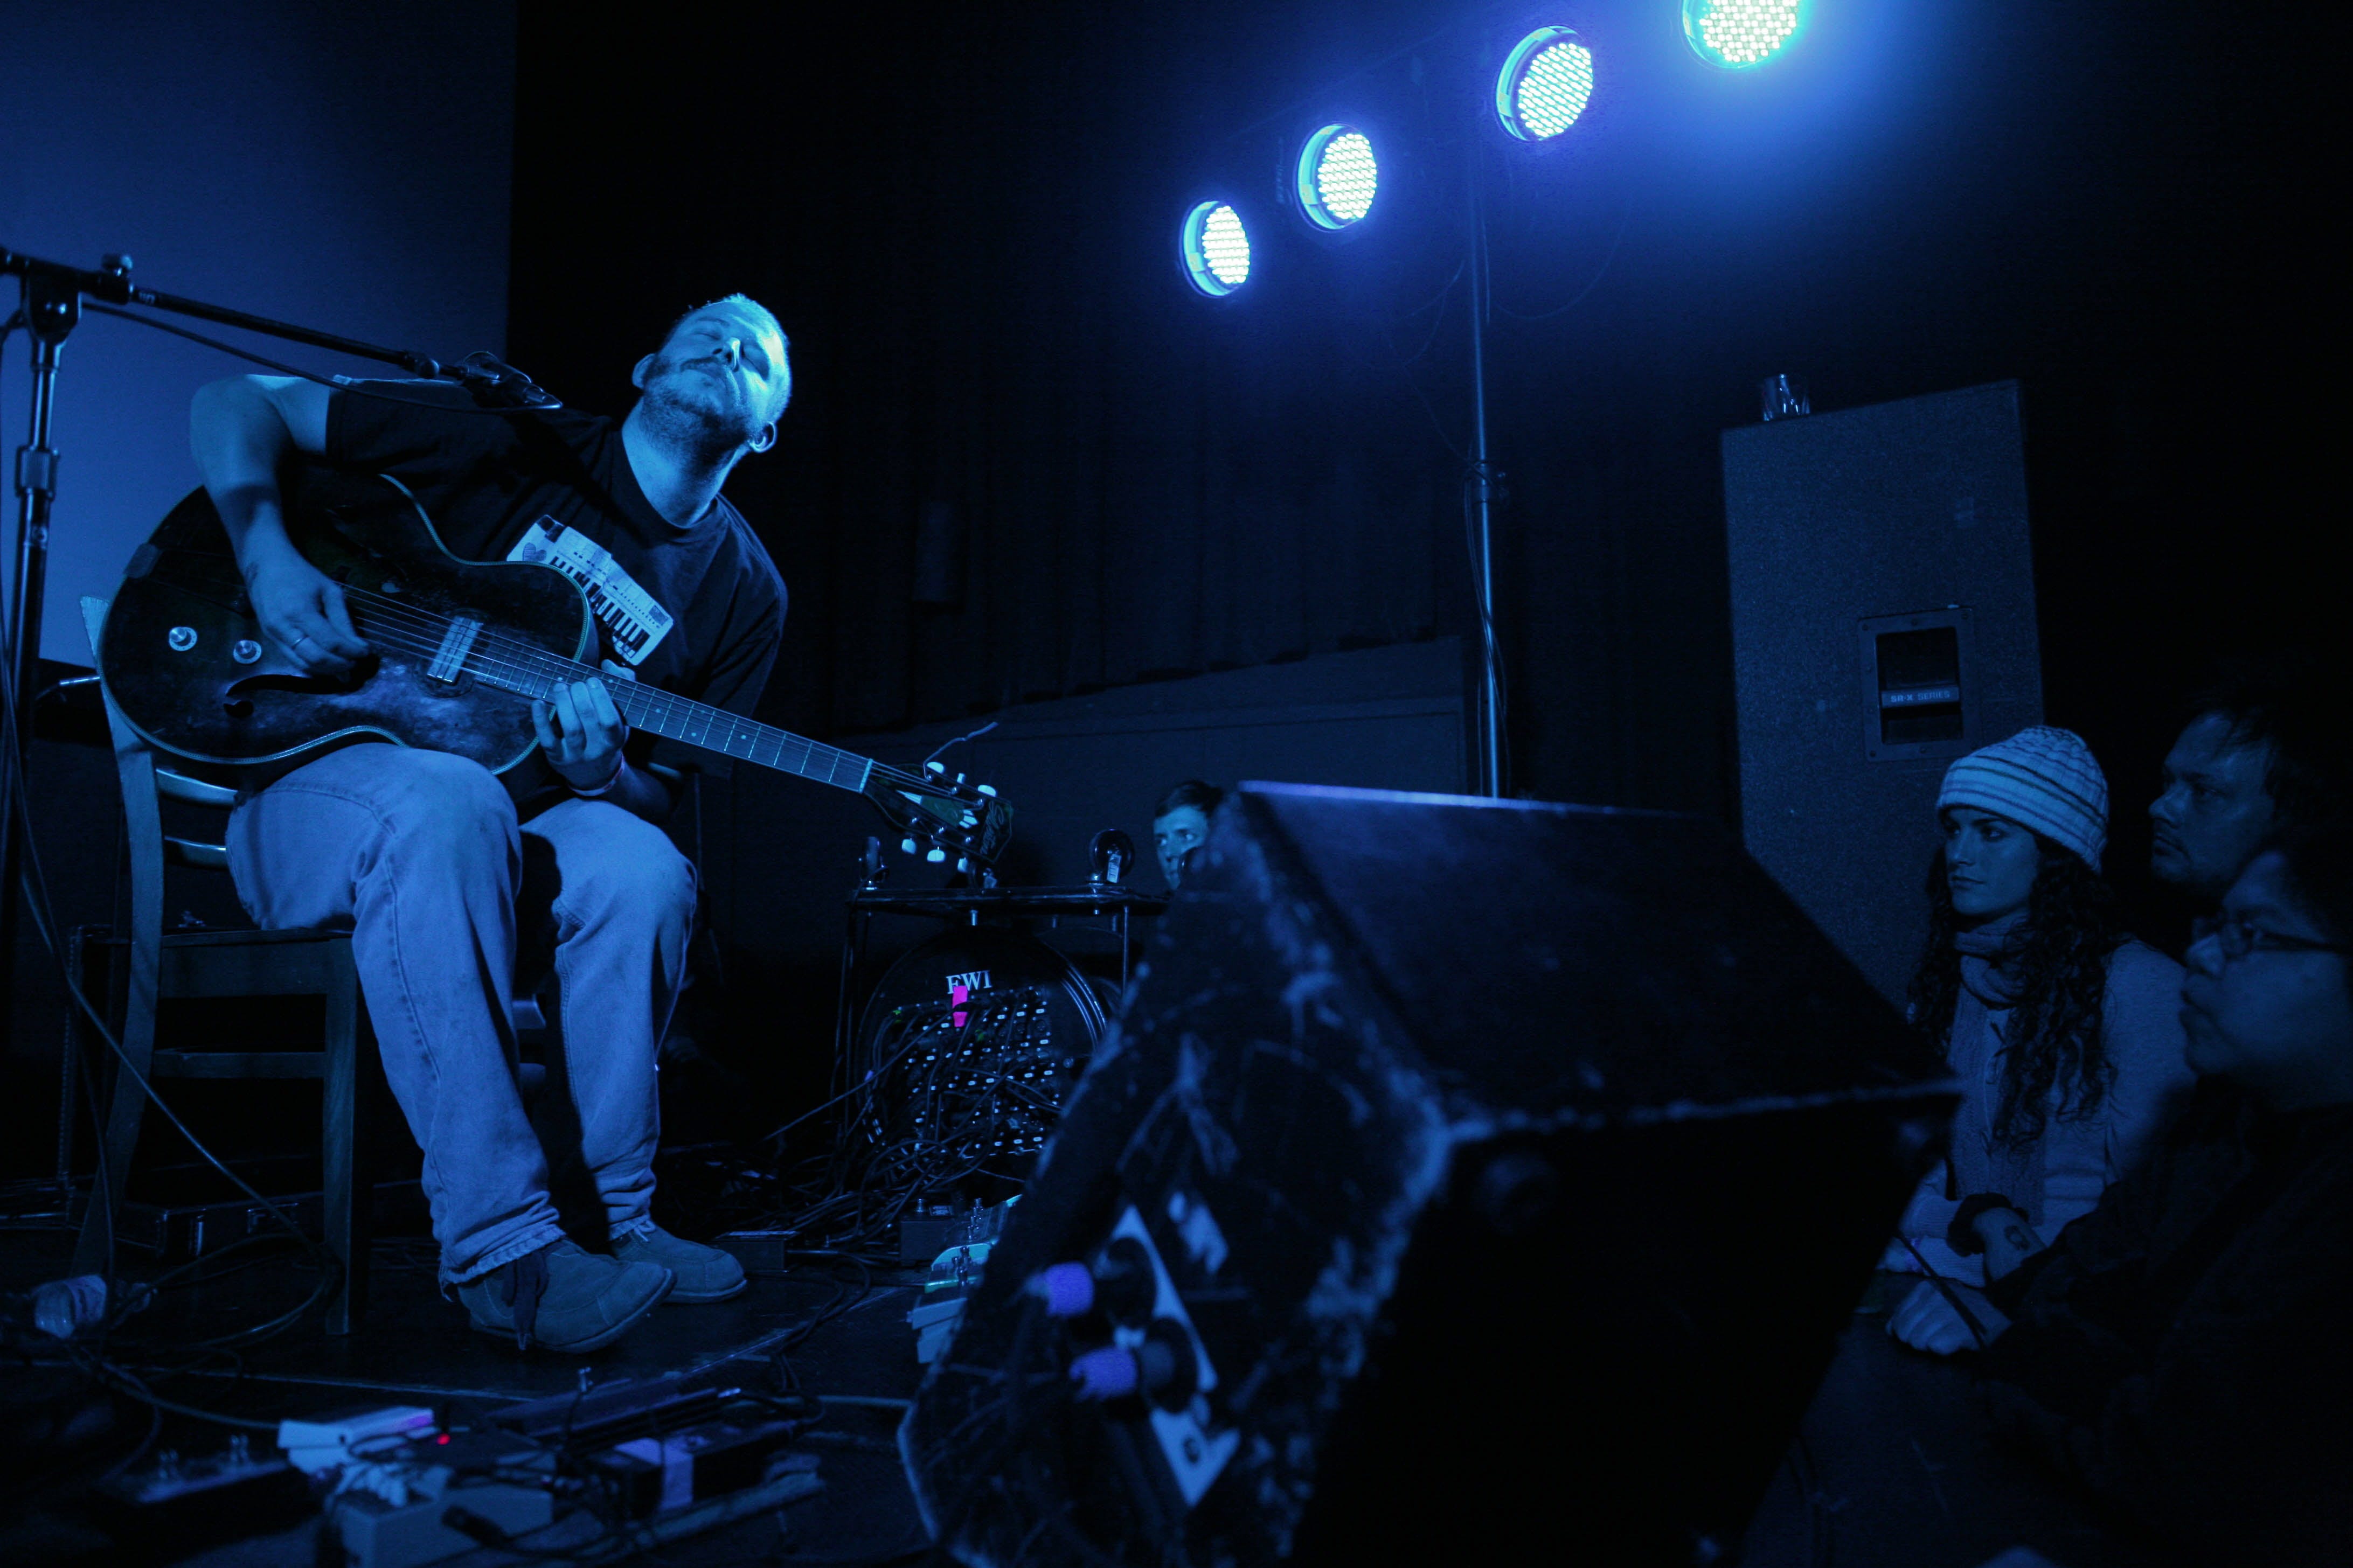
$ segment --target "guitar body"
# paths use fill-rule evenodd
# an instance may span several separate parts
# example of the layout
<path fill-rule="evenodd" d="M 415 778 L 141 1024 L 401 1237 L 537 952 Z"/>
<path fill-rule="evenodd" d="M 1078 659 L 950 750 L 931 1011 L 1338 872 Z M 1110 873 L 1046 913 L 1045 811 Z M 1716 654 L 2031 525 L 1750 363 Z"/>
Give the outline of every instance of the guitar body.
<path fill-rule="evenodd" d="M 205 490 L 183 499 L 135 555 L 109 611 L 98 657 L 104 685 L 132 726 L 158 747 L 202 762 L 240 766 L 290 763 L 366 737 L 469 757 L 499 773 L 528 760 L 538 748 L 528 704 L 502 697 L 476 700 L 471 673 L 446 681 L 427 675 L 428 658 L 368 636 L 369 623 L 415 610 L 441 622 L 457 614 L 481 620 L 503 639 L 565 658 L 595 661 L 596 621 L 579 587 L 559 572 L 540 564 L 467 563 L 450 554 L 409 492 L 385 476 L 356 479 L 312 469 L 284 509 L 290 537 L 309 562 L 356 592 L 383 596 L 353 616 L 377 652 L 346 680 L 306 675 L 263 636 L 253 617 L 226 532 Z"/>

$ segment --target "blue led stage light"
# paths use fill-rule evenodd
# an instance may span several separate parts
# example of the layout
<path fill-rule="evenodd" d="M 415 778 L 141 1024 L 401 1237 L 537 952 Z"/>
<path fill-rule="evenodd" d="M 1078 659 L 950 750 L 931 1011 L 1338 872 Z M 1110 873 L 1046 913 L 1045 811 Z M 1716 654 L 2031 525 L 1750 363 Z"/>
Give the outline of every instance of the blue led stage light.
<path fill-rule="evenodd" d="M 1495 110 L 1504 128 L 1519 140 L 1538 142 L 1563 132 L 1575 123 L 1588 106 L 1594 85 L 1594 57 L 1568 27 L 1551 26 L 1531 33 L 1515 47 L 1496 80 Z"/>
<path fill-rule="evenodd" d="M 1377 162 L 1368 137 L 1349 126 L 1335 124 L 1324 127 L 1305 141 L 1296 166 L 1296 189 L 1303 211 L 1312 222 L 1327 230 L 1340 230 L 1366 217 L 1373 204 L 1378 183 Z"/>
<path fill-rule="evenodd" d="M 1794 38 L 1802 23 L 1806 0 L 1683 0 L 1684 35 L 1694 50 L 1707 63 L 1726 69 L 1746 69 L 1763 64 L 1782 50 Z"/>
<path fill-rule="evenodd" d="M 1212 297 L 1228 296 L 1249 279 L 1251 247 L 1240 216 L 1231 205 L 1213 200 L 1199 203 L 1189 211 L 1182 228 L 1181 249 L 1187 277 L 1198 290 Z"/>

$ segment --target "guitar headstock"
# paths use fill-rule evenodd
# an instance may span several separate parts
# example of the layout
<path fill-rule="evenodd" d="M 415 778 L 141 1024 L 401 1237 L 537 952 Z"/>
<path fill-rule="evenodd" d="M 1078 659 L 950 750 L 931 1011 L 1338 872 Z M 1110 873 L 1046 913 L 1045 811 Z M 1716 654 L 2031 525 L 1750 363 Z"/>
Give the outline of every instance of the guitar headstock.
<path fill-rule="evenodd" d="M 992 865 L 1010 839 L 1012 810 L 987 784 L 971 785 L 961 773 L 951 777 L 939 763 L 928 763 L 920 774 L 878 766 L 873 769 L 862 793 L 902 833 L 901 849 L 936 863 L 955 860 L 960 871 Z"/>

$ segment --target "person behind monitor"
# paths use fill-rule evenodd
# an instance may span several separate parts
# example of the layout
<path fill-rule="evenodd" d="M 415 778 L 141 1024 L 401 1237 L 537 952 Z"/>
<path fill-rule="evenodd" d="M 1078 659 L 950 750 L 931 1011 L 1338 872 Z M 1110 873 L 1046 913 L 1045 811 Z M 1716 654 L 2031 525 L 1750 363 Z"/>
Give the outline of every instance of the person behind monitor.
<path fill-rule="evenodd" d="M 1207 840 L 1211 816 L 1226 797 L 1224 789 L 1194 778 L 1174 785 L 1163 796 L 1154 810 L 1153 833 L 1156 855 L 1168 889 L 1173 891 L 1181 884 L 1186 855 Z"/>

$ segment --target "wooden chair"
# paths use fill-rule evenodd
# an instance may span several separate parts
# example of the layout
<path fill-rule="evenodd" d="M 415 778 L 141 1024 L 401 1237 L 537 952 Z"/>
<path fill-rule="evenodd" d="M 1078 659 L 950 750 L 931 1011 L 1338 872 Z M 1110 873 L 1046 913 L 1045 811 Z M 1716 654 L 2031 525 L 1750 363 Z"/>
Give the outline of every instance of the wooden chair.
<path fill-rule="evenodd" d="M 366 1102 L 362 1073 L 375 1043 L 362 1002 L 349 931 L 331 930 L 209 930 L 166 933 L 163 927 L 166 865 L 227 870 L 225 846 L 165 835 L 160 802 L 164 797 L 225 811 L 235 805 L 236 791 L 159 765 L 153 747 L 132 730 L 109 694 L 104 701 L 121 785 L 131 868 L 128 994 L 119 1037 L 126 1058 L 149 1081 L 191 1079 L 315 1079 L 322 1082 L 322 1218 L 325 1245 L 342 1266 L 342 1277 L 328 1304 L 327 1331 L 346 1334 L 364 1311 L 366 1298 L 373 1186 L 363 1173 Z M 157 1050 L 154 1043 L 158 1003 L 165 999 L 320 995 L 325 1006 L 325 1039 L 321 1049 Z M 110 1181 L 93 1194 L 75 1253 L 77 1272 L 103 1272 L 148 1098 L 135 1077 L 119 1066 L 100 1137 Z M 97 649 L 108 602 L 86 596 L 80 602 L 92 649 Z"/>

